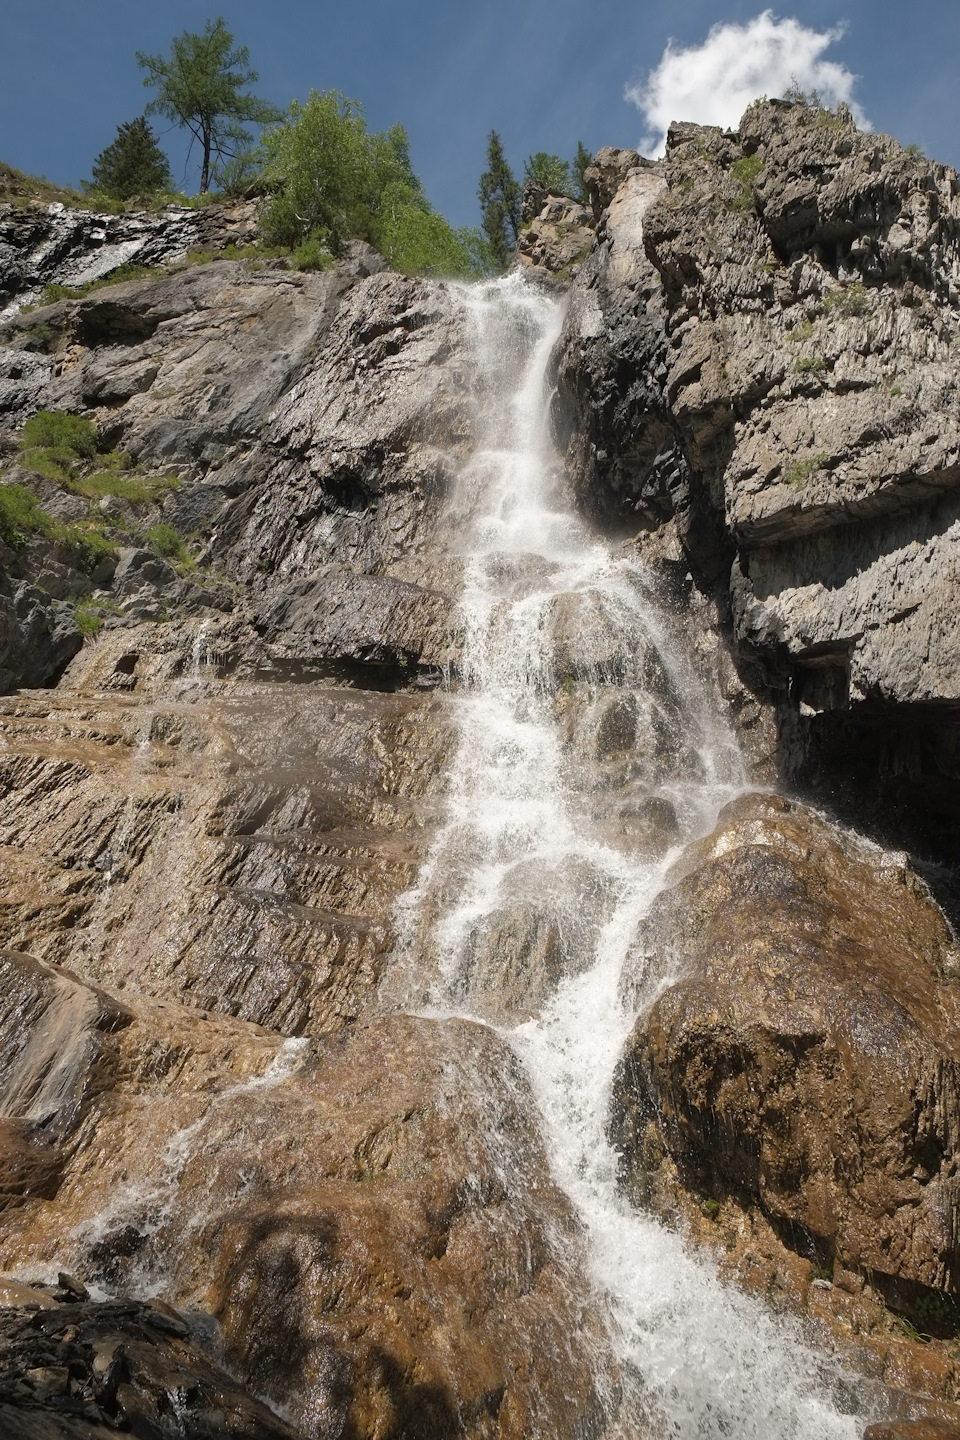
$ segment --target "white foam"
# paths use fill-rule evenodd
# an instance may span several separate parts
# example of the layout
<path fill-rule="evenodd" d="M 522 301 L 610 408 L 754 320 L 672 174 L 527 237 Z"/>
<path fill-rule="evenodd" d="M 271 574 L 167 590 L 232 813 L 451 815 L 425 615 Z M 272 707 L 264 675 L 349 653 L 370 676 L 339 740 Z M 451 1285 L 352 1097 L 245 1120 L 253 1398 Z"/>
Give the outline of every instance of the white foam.
<path fill-rule="evenodd" d="M 478 373 L 478 450 L 460 478 L 454 509 L 470 521 L 461 532 L 467 574 L 461 605 L 466 638 L 465 693 L 458 701 L 460 744 L 451 770 L 447 817 L 404 910 L 404 948 L 438 959 L 432 1003 L 450 1013 L 471 1013 L 467 971 L 471 943 L 520 876 L 529 878 L 524 900 L 533 907 L 570 906 L 570 861 L 575 861 L 583 893 L 612 895 L 588 955 L 569 956 L 568 975 L 534 1019 L 502 1031 L 523 1063 L 539 1105 L 554 1175 L 579 1210 L 588 1238 L 593 1282 L 610 1315 L 609 1345 L 629 1379 L 619 1418 L 627 1432 L 653 1414 L 657 1433 L 695 1440 L 727 1436 L 851 1440 L 859 1425 L 830 1397 L 838 1370 L 804 1344 L 799 1328 L 718 1279 L 709 1263 L 688 1252 L 679 1236 L 630 1208 L 617 1189 L 617 1158 L 605 1135 L 614 1071 L 636 1017 L 621 997 L 621 971 L 639 921 L 662 885 L 662 875 L 676 852 L 648 865 L 590 836 L 554 717 L 555 675 L 548 616 L 558 596 L 590 596 L 622 653 L 651 644 L 682 701 L 696 774 L 672 774 L 661 789 L 674 800 L 684 842 L 709 829 L 720 806 L 744 786 L 736 745 L 709 706 L 650 596 L 655 588 L 634 562 L 615 558 L 574 513 L 547 430 L 547 364 L 562 322 L 562 306 L 515 275 L 459 292 L 472 330 Z M 632 986 L 636 1004 L 648 1004 L 671 977 L 650 972 Z"/>

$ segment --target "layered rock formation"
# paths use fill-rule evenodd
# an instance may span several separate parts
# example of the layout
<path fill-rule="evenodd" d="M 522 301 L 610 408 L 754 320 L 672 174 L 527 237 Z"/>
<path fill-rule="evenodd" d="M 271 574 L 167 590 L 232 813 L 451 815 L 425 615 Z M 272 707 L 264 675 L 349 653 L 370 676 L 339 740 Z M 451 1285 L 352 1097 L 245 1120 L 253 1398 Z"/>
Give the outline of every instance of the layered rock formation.
<path fill-rule="evenodd" d="M 559 368 L 557 416 L 584 504 L 598 514 L 655 528 L 672 519 L 698 583 L 725 590 L 740 667 L 775 701 L 779 716 L 781 775 L 857 795 L 862 819 L 868 785 L 878 798 L 872 818 L 911 843 L 946 856 L 955 842 L 959 677 L 952 609 L 958 566 L 956 379 L 959 204 L 955 172 L 911 155 L 885 136 L 859 134 L 846 112 L 772 101 L 749 109 L 736 133 L 683 124 L 671 127 L 665 160 L 654 165 L 631 152 L 602 151 L 588 176 L 595 196 L 599 243 L 575 284 Z"/>
<path fill-rule="evenodd" d="M 182 1435 L 615 1436 L 620 1382 L 575 1211 L 552 1179 L 528 1084 L 502 1034 L 473 1020 L 395 1014 L 399 995 L 427 996 L 434 973 L 397 981 L 398 900 L 418 876 L 442 816 L 461 655 L 461 514 L 451 481 L 476 444 L 475 356 L 455 291 L 395 274 L 360 244 L 332 271 L 307 275 L 259 258 L 189 264 L 17 314 L 48 282 L 81 284 L 132 260 L 153 265 L 255 237 L 250 209 L 111 218 L 34 206 L 0 215 L 8 316 L 0 335 L 0 459 L 22 507 L 0 547 L 0 1013 L 0 1266 L 46 1289 L 2 1291 L 0 1406 L 25 1435 L 92 1434 L 120 1422 L 159 1434 L 185 1393 Z M 635 604 L 667 602 L 701 684 L 722 701 L 760 784 L 785 778 L 935 861 L 950 858 L 960 677 L 952 620 L 957 591 L 957 178 L 826 111 L 774 103 L 749 110 L 738 133 L 675 125 L 663 163 L 603 150 L 590 173 L 593 211 L 550 196 L 519 247 L 534 283 L 572 282 L 552 411 L 581 509 L 648 567 Z M 958 1017 L 955 939 L 913 862 L 843 832 L 820 813 L 769 794 L 740 802 L 677 863 L 635 938 L 624 996 L 641 1013 L 618 1071 L 611 1119 L 629 1198 L 715 1248 L 740 1282 L 799 1309 L 879 1384 L 903 1437 L 956 1423 Z M 568 593 L 548 615 L 557 739 L 584 831 L 637 867 L 654 865 L 682 834 L 670 786 L 706 773 L 684 690 L 651 637 L 625 644 L 593 595 Z M 609 898 L 570 867 L 564 908 L 551 918 L 530 911 L 534 862 L 472 936 L 462 994 L 476 1013 L 503 1027 L 529 1020 L 577 967 L 610 917 Z M 81 461 L 24 450 L 20 425 L 39 409 L 83 415 L 96 424 L 98 453 Z M 442 876 L 419 916 L 428 930 L 452 896 Z M 59 1270 L 75 1271 L 99 1300 L 56 1291 Z"/>

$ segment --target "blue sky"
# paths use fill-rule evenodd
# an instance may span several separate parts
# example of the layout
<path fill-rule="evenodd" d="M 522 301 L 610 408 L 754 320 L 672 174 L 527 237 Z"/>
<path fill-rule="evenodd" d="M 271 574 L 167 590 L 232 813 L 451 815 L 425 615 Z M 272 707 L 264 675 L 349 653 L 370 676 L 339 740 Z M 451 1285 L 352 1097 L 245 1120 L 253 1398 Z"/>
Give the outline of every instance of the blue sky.
<path fill-rule="evenodd" d="M 410 134 L 413 160 L 431 199 L 456 224 L 477 223 L 476 188 L 490 128 L 500 130 L 511 162 L 519 173 L 526 155 L 541 149 L 570 156 L 580 138 L 592 150 L 603 144 L 634 146 L 657 128 L 624 94 L 628 86 L 642 86 L 672 38 L 675 50 L 702 45 L 713 25 L 751 22 L 763 4 L 631 0 L 374 0 L 349 5 L 340 0 L 213 0 L 209 7 L 187 0 L 1 0 L 0 51 L 5 56 L 0 94 L 0 158 L 21 169 L 69 185 L 88 175 L 93 157 L 113 139 L 118 124 L 140 114 L 147 100 L 133 51 L 167 51 L 171 37 L 221 13 L 261 73 L 256 92 L 280 105 L 316 89 L 337 88 L 362 101 L 372 129 L 402 122 Z M 824 54 L 859 77 L 851 93 L 874 126 L 949 163 L 960 164 L 960 3 L 950 0 L 849 0 L 842 6 L 823 0 L 798 0 L 773 12 L 818 32 L 844 26 Z M 161 135 L 179 183 L 184 177 L 184 142 L 177 131 Z M 185 188 L 196 189 L 196 171 L 187 171 Z"/>

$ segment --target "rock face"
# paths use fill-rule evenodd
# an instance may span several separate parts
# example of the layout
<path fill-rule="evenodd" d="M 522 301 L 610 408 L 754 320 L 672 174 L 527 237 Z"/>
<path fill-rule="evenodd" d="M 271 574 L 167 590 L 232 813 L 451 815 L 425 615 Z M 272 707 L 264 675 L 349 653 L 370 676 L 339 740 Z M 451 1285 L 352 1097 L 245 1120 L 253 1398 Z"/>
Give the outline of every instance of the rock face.
<path fill-rule="evenodd" d="M 591 1424 L 598 1406 L 586 1337 L 601 1334 L 579 1273 L 577 1227 L 566 1200 L 552 1185 L 522 1079 L 503 1041 L 476 1023 L 390 1017 L 321 1044 L 285 1041 L 274 1031 L 171 1004 L 121 1008 L 57 970 L 9 952 L 4 958 L 4 1055 L 12 1054 L 0 1103 L 21 1124 L 24 1149 L 48 1153 L 52 1113 L 61 1145 L 57 1180 L 8 1197 L 0 1264 L 37 1273 L 69 1264 L 90 1282 L 122 1289 L 160 1282 L 199 1334 L 216 1320 L 217 1342 L 232 1374 L 277 1405 L 307 1434 L 528 1436 L 534 1414 L 556 1416 L 556 1434 L 574 1437 Z M 164 1322 L 132 1305 L 117 1336 L 139 1395 L 170 1384 L 167 1374 L 143 1381 L 143 1330 Z M 210 1385 L 227 1383 L 175 1345 L 161 1366 L 200 1367 L 190 1386 L 211 1405 Z M 73 1308 L 67 1317 L 80 1352 L 115 1316 Z M 58 1336 L 62 1313 L 45 1311 L 20 1324 L 18 1334 Z M 566 1233 L 567 1267 L 557 1263 L 555 1228 Z M 281 1424 L 249 1434 L 288 1434 Z M 248 1434 L 239 1424 L 210 1434 Z"/>
<path fill-rule="evenodd" d="M 544 856 L 521 857 L 463 948 L 461 1000 L 480 1021 L 395 1013 L 427 1005 L 445 960 L 438 920 L 476 855 L 424 885 L 414 983 L 403 973 L 399 902 L 435 851 L 463 663 L 460 468 L 485 443 L 472 400 L 482 384 L 457 290 L 393 273 L 363 244 L 319 275 L 256 258 L 188 264 L 16 314 L 47 282 L 74 283 L 254 237 L 251 209 L 111 217 L 33 206 L 0 214 L 8 313 L 0 334 L 0 1107 L 0 1409 L 13 1434 L 169 1433 L 176 1392 L 179 1435 L 504 1440 L 617 1434 L 620 1382 L 574 1209 L 553 1181 L 530 1090 L 501 1031 L 530 1021 L 593 956 L 617 901 L 586 864 L 557 864 L 555 914 L 544 907 Z M 647 568 L 613 603 L 581 583 L 538 610 L 558 757 L 582 840 L 650 874 L 680 837 L 682 784 L 721 787 L 692 697 L 701 684 L 721 691 L 758 784 L 788 776 L 941 861 L 949 854 L 958 753 L 956 372 L 960 214 L 955 175 L 811 106 L 754 106 L 736 134 L 675 125 L 664 162 L 602 150 L 588 173 L 592 207 L 547 196 L 523 234 L 518 261 L 540 285 L 572 282 L 552 410 L 581 508 Z M 717 1248 L 740 1281 L 798 1306 L 872 1378 L 908 1397 L 887 1409 L 898 1427 L 955 1424 L 960 1053 L 957 944 L 913 863 L 842 831 L 819 813 L 769 794 L 740 800 L 675 866 L 637 934 L 624 996 L 641 1013 L 617 1074 L 612 1117 L 628 1195 Z M 36 454 L 18 427 L 39 409 L 81 414 L 97 426 L 97 456 Z M 671 631 L 690 638 L 690 666 L 666 664 Z M 489 616 L 491 644 L 509 634 L 507 602 Z M 531 577 L 502 556 L 504 596 Z"/>
<path fill-rule="evenodd" d="M 941 914 L 905 860 L 855 842 L 794 802 L 750 795 L 722 812 L 716 832 L 686 854 L 640 928 L 634 958 L 637 985 L 648 970 L 676 977 L 638 1022 L 621 1070 L 615 1103 L 629 1184 L 642 1188 L 652 1183 L 642 1160 L 662 1146 L 687 1188 L 720 1204 L 757 1205 L 787 1245 L 842 1272 L 863 1274 L 882 1292 L 918 1297 L 925 1289 L 955 1296 L 957 1285 L 960 1041 L 959 951 Z"/>
<path fill-rule="evenodd" d="M 958 578 L 958 435 L 954 401 L 960 203 L 954 171 L 912 156 L 885 136 L 859 134 L 845 112 L 775 101 L 750 108 L 736 133 L 682 124 L 671 128 L 665 160 L 655 165 L 630 152 L 601 152 L 589 173 L 599 221 L 597 248 L 575 283 L 560 362 L 556 413 L 585 502 L 596 512 L 656 527 L 673 518 L 701 586 L 726 586 L 739 661 L 773 697 L 779 711 L 782 774 L 836 788 L 852 763 L 861 792 L 870 774 L 881 793 L 875 816 L 911 810 L 904 835 L 948 854 L 956 805 L 956 731 L 960 686 L 952 613 Z"/>
<path fill-rule="evenodd" d="M 568 197 L 551 195 L 537 195 L 538 204 L 518 238 L 517 261 L 532 272 L 565 281 L 573 279 L 592 250 L 595 239 L 591 213 L 586 207 Z"/>
<path fill-rule="evenodd" d="M 192 250 L 220 250 L 231 244 L 242 245 L 255 240 L 257 232 L 254 203 L 196 209 L 172 206 L 159 213 L 104 214 L 69 208 L 56 201 L 50 204 L 0 205 L 0 315 L 14 314 L 20 306 L 35 302 L 47 283 L 78 286 L 102 277 L 124 265 L 154 265 L 178 260 Z"/>
<path fill-rule="evenodd" d="M 124 1430 L 139 1435 L 179 1435 L 185 1440 L 297 1440 L 297 1431 L 248 1394 L 191 1339 L 189 1327 L 170 1307 L 142 1305 L 133 1302 L 83 1303 L 61 1290 L 59 1305 L 40 1291 L 25 1290 L 20 1306 L 0 1310 L 0 1357 L 5 1377 L 0 1383 L 0 1422 L 9 1440 L 94 1440 Z"/>

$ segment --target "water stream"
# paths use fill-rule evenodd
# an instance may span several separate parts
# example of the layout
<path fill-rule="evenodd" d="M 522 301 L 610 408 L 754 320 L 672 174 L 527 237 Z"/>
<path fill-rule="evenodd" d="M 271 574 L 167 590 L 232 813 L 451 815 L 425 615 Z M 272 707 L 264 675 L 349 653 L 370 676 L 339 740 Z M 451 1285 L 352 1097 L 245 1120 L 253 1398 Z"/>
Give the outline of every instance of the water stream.
<path fill-rule="evenodd" d="M 623 986 L 636 926 L 682 846 L 711 827 L 719 808 L 746 783 L 738 752 L 681 652 L 652 582 L 639 564 L 604 545 L 574 513 L 547 429 L 549 357 L 562 325 L 562 305 L 519 276 L 459 291 L 472 338 L 477 375 L 477 444 L 450 508 L 464 563 L 465 685 L 456 701 L 461 735 L 451 775 L 447 816 L 415 890 L 406 897 L 403 927 L 410 1005 L 436 1013 L 463 1013 L 496 1025 L 517 1052 L 536 1097 L 555 1178 L 576 1205 L 586 1230 L 592 1279 L 609 1318 L 609 1349 L 627 1385 L 618 1387 L 616 1433 L 636 1434 L 652 1415 L 654 1433 L 700 1440 L 725 1436 L 816 1440 L 857 1435 L 861 1424 L 845 1413 L 837 1369 L 806 1346 L 798 1328 L 716 1278 L 710 1263 L 694 1257 L 677 1234 L 632 1209 L 616 1190 L 617 1160 L 605 1134 L 613 1072 L 637 1014 L 672 977 L 635 971 Z"/>

